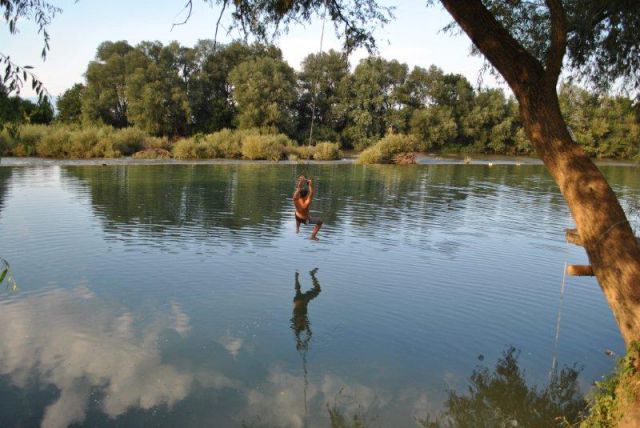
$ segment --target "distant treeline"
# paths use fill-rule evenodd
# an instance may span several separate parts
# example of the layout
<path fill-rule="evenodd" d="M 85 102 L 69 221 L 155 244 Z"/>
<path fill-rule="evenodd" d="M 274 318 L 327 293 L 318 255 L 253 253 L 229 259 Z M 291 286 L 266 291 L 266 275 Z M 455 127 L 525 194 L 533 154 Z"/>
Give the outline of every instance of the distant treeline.
<path fill-rule="evenodd" d="M 346 55 L 336 51 L 307 55 L 299 73 L 283 60 L 281 51 L 276 46 L 235 42 L 216 46 L 211 40 L 202 40 L 193 48 L 184 47 L 175 42 L 165 46 L 158 42 L 143 42 L 134 47 L 123 41 L 102 43 L 97 50 L 96 59 L 87 66 L 86 82 L 76 84 L 57 99 L 57 116 L 46 100 L 36 104 L 13 97 L 0 89 L 0 123 L 49 123 L 53 121 L 69 124 L 108 125 L 117 128 L 136 127 L 150 135 L 168 137 L 172 141 L 181 137 L 212 133 L 224 129 L 270 128 L 300 143 L 307 143 L 313 121 L 313 141 L 335 141 L 343 148 L 366 149 L 389 133 L 407 134 L 425 151 L 522 155 L 533 154 L 533 149 L 523 130 L 516 101 L 498 89 L 475 89 L 463 75 L 445 73 L 435 65 L 427 69 L 374 57 L 364 58 L 352 71 Z M 562 108 L 575 139 L 593 157 L 637 159 L 640 148 L 640 107 L 628 98 L 596 95 L 576 86 L 564 85 L 559 89 Z"/>

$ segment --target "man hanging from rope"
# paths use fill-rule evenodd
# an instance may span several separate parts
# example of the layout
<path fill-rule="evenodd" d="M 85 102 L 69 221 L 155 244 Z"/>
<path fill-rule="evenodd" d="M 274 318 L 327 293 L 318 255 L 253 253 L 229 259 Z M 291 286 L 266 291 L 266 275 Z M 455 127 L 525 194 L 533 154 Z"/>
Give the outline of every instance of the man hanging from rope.
<path fill-rule="evenodd" d="M 309 209 L 311 204 L 314 192 L 312 178 L 307 179 L 302 174 L 297 181 L 295 191 L 293 195 L 293 199 L 295 207 L 296 233 L 299 233 L 300 224 L 311 225 L 315 225 L 311 235 L 310 239 L 318 241 L 317 234 L 323 224 L 322 219 L 311 217 L 309 213 Z M 308 188 L 303 187 L 306 182 Z"/>

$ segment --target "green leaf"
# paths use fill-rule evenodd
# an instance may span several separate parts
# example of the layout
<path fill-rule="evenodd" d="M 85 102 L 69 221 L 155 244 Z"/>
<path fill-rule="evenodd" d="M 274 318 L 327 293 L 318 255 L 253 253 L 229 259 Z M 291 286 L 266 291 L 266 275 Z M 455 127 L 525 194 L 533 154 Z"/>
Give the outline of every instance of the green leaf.
<path fill-rule="evenodd" d="M 0 284 L 2 283 L 8 272 L 8 268 L 4 268 L 1 274 L 0 275 Z"/>

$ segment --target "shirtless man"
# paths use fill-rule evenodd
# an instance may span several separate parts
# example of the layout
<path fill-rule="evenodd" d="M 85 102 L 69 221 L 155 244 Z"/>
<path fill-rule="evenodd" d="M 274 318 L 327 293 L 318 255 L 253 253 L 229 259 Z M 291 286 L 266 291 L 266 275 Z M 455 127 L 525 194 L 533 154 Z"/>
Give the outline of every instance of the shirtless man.
<path fill-rule="evenodd" d="M 312 178 L 306 179 L 302 174 L 297 181 L 295 191 L 293 195 L 293 199 L 295 207 L 296 233 L 299 233 L 300 223 L 308 225 L 310 224 L 315 225 L 311 235 L 309 239 L 318 240 L 317 236 L 316 236 L 323 223 L 321 219 L 317 218 L 311 217 L 309 213 L 309 208 L 314 194 Z M 308 189 L 304 188 L 303 187 L 305 183 L 308 185 Z"/>

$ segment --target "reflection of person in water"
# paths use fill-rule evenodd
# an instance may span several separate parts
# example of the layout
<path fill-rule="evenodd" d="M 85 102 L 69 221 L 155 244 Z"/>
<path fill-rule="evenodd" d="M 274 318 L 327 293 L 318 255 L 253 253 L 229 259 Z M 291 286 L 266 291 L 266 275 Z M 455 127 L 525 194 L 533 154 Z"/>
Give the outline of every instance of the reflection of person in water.
<path fill-rule="evenodd" d="M 304 351 L 308 350 L 309 344 L 312 334 L 309 321 L 307 314 L 308 310 L 307 307 L 310 301 L 319 295 L 321 290 L 319 282 L 315 275 L 319 268 L 315 268 L 310 273 L 313 285 L 312 288 L 304 293 L 301 292 L 301 286 L 299 280 L 299 273 L 295 272 L 295 289 L 296 293 L 293 302 L 293 316 L 291 320 L 291 327 L 295 334 L 296 338 L 296 348 L 300 351 Z"/>

